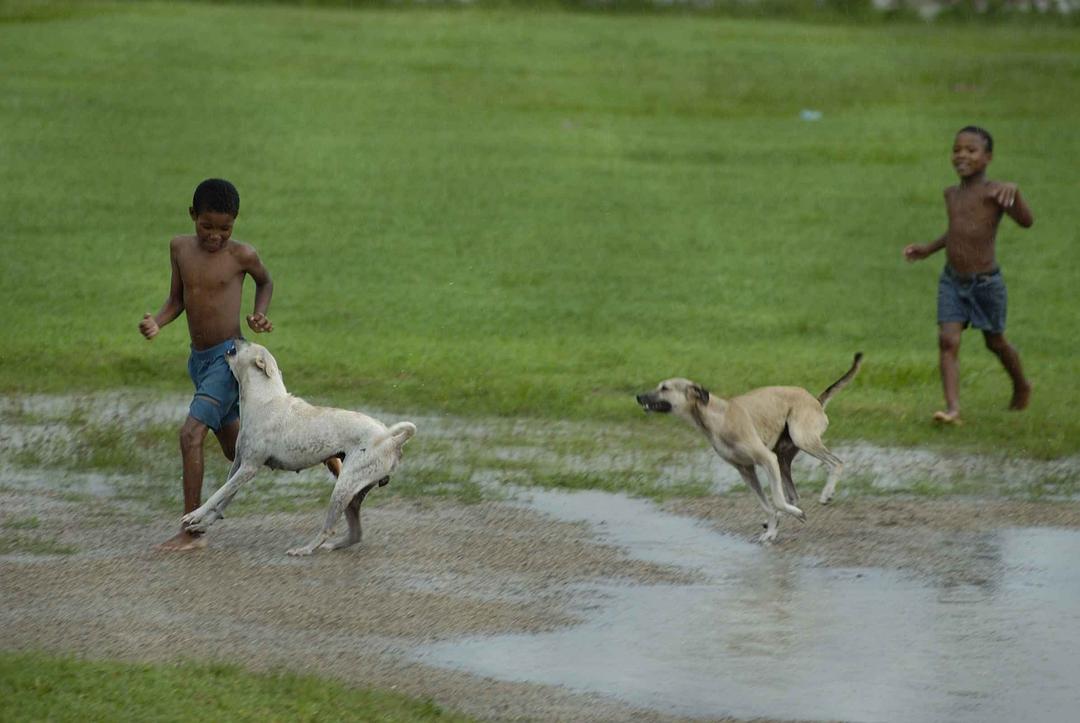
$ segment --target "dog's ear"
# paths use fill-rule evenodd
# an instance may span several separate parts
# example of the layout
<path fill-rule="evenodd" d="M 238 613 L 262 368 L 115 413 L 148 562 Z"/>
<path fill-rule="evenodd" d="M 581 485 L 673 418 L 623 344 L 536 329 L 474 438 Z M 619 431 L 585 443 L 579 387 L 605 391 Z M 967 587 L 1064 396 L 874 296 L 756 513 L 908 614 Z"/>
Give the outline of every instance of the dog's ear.
<path fill-rule="evenodd" d="M 269 378 L 277 371 L 277 367 L 273 358 L 268 354 L 264 352 L 260 352 L 255 358 L 254 362 L 255 366 L 259 369 Z"/>
<path fill-rule="evenodd" d="M 699 385 L 695 384 L 689 388 L 689 396 L 693 399 L 703 404 L 707 404 L 710 398 L 710 394 L 708 390 Z"/>

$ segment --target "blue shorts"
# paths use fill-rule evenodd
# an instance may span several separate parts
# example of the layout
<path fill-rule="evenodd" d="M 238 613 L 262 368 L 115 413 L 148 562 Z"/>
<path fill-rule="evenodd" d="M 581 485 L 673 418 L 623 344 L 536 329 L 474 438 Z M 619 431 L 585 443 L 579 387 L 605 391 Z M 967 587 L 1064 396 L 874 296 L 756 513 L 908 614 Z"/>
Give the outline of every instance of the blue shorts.
<path fill-rule="evenodd" d="M 938 291 L 938 323 L 954 322 L 999 335 L 1005 331 L 1007 303 L 1007 296 L 1005 282 L 999 269 L 979 274 L 959 274 L 946 264 L 940 276 Z"/>
<path fill-rule="evenodd" d="M 225 359 L 226 352 L 235 347 L 235 340 L 230 339 L 206 350 L 192 350 L 188 362 L 188 370 L 196 390 L 189 409 L 190 416 L 217 432 L 227 425 L 239 418 L 239 386 Z"/>

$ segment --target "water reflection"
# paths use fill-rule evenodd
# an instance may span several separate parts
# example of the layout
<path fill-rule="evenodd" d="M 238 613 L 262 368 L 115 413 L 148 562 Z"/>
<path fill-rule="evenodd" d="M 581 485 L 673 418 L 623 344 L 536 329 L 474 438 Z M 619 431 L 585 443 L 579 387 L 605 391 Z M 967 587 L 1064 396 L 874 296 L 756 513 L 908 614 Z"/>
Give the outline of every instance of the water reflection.
<path fill-rule="evenodd" d="M 647 502 L 596 492 L 568 493 L 535 491 L 530 505 L 561 520 L 588 520 L 603 540 L 625 547 L 634 558 L 694 568 L 706 574 L 708 582 L 692 585 L 590 586 L 584 624 L 551 633 L 470 638 L 425 648 L 417 656 L 431 664 L 460 668 L 497 679 L 538 682 L 605 694 L 641 706 L 684 715 L 894 721 L 1074 720 L 1080 701 L 1077 670 L 1080 659 L 1080 534 L 1067 529 L 1015 529 L 988 535 L 988 553 L 997 557 L 998 576 L 987 584 L 936 588 L 885 569 L 831 569 L 716 533 L 691 520 L 664 514 Z"/>

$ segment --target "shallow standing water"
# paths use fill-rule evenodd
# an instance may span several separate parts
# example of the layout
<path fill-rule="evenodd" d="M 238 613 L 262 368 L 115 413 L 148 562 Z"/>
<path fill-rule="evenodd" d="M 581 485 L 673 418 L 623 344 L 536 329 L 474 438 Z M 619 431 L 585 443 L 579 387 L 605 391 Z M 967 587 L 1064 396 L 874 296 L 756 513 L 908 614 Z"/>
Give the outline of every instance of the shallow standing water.
<path fill-rule="evenodd" d="M 631 557 L 694 569 L 705 579 L 693 586 L 590 586 L 583 624 L 554 632 L 468 638 L 422 648 L 415 654 L 420 661 L 504 680 L 560 685 L 576 691 L 602 693 L 637 706 L 683 715 L 879 721 L 1073 721 L 1080 702 L 1080 532 L 1048 528 L 1007 529 L 996 534 L 993 550 L 995 575 L 984 584 L 941 587 L 890 571 L 871 568 L 828 568 L 808 559 L 779 554 L 740 538 L 719 534 L 689 519 L 663 513 L 648 502 L 597 492 L 567 493 L 532 490 L 530 506 L 563 521 L 588 521 L 603 541 L 623 547 Z"/>

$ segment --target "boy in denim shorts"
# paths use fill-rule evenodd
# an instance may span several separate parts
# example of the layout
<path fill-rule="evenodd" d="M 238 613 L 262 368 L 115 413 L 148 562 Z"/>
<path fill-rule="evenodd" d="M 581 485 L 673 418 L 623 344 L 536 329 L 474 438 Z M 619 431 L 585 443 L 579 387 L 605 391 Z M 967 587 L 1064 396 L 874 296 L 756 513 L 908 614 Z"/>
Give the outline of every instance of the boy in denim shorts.
<path fill-rule="evenodd" d="M 1017 350 L 1005 339 L 1006 287 L 995 259 L 996 231 L 1003 214 L 1008 215 L 1023 228 L 1033 225 L 1033 215 L 1015 183 L 996 182 L 986 178 L 985 171 L 992 158 L 993 140 L 988 131 L 975 126 L 967 126 L 958 132 L 953 145 L 952 162 L 961 182 L 944 190 L 948 219 L 947 232 L 928 244 L 910 244 L 903 251 L 908 262 L 924 259 L 943 248 L 946 252 L 946 264 L 939 279 L 938 295 L 939 359 L 946 409 L 935 413 L 934 420 L 946 424 L 960 424 L 958 355 L 962 330 L 971 325 L 982 331 L 986 345 L 1001 361 L 1012 382 L 1013 392 L 1009 409 L 1024 410 L 1029 404 L 1031 385 L 1024 375 Z"/>
<path fill-rule="evenodd" d="M 255 333 L 271 332 L 274 327 L 266 315 L 273 292 L 273 280 L 252 246 L 230 239 L 239 208 L 239 195 L 232 183 L 221 179 L 207 179 L 196 188 L 189 214 L 195 225 L 195 234 L 175 237 L 170 243 L 171 283 L 168 297 L 157 314 L 145 313 L 138 329 L 147 340 L 155 338 L 161 328 L 185 312 L 192 346 L 187 369 L 196 388 L 187 418 L 180 430 L 185 514 L 200 506 L 204 459 L 203 449 L 208 430 L 213 430 L 227 459 L 233 460 L 239 428 L 239 387 L 224 358 L 240 336 L 239 320 L 245 274 L 255 281 L 254 312 L 246 317 L 248 327 Z M 165 550 L 189 550 L 206 546 L 202 536 L 182 531 L 158 547 Z M 326 461 L 333 474 L 341 470 L 338 459 Z"/>

